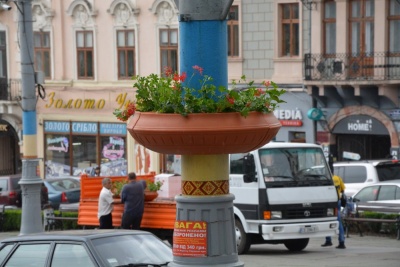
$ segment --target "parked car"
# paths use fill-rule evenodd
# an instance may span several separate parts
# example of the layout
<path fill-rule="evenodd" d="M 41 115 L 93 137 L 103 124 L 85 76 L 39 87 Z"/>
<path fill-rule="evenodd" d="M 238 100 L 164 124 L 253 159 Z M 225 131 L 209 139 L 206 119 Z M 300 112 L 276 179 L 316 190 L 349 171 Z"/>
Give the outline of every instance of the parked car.
<path fill-rule="evenodd" d="M 352 196 L 359 190 L 365 186 L 371 184 L 383 181 L 388 181 L 398 179 L 400 179 L 400 160 L 382 159 L 384 160 L 370 160 L 360 161 L 338 162 L 334 163 L 334 173 L 342 178 L 344 183 L 346 187 L 345 192 L 348 197 Z"/>
<path fill-rule="evenodd" d="M 58 209 L 61 203 L 75 203 L 80 201 L 80 183 L 77 179 L 71 178 L 54 178 L 52 179 L 45 179 L 44 182 L 48 190 L 49 202 L 53 209 Z"/>
<path fill-rule="evenodd" d="M 386 181 L 368 185 L 359 190 L 353 197 L 353 201 L 359 203 L 359 204 L 367 202 L 374 203 L 384 203 L 388 204 L 393 203 L 397 204 L 400 203 L 400 179 L 398 180 Z"/>
<path fill-rule="evenodd" d="M 143 231 L 125 230 L 86 230 L 58 231 L 24 235 L 10 238 L 2 240 L 0 244 L 0 267 L 5 266 L 39 266 L 48 267 L 52 266 L 63 267 L 96 267 L 129 266 L 167 266 L 173 259 L 171 247 L 151 233 Z"/>
<path fill-rule="evenodd" d="M 21 207 L 22 203 L 20 198 L 21 192 L 21 188 L 19 184 L 19 182 L 21 178 L 21 174 L 16 174 L 14 175 L 0 176 L 0 205 L 13 206 Z"/>

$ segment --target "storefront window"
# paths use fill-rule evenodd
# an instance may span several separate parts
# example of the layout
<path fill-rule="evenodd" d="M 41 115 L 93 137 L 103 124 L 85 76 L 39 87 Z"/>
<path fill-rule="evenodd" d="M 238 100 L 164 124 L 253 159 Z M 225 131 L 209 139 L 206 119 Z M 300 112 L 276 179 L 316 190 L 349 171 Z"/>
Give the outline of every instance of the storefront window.
<path fill-rule="evenodd" d="M 45 140 L 46 168 L 46 177 L 56 177 L 70 174 L 70 149 L 69 134 L 47 134 Z"/>
<path fill-rule="evenodd" d="M 86 172 L 89 176 L 94 175 L 94 168 L 100 166 L 102 176 L 117 176 L 126 175 L 127 171 L 126 146 L 126 124 L 116 123 L 85 122 L 44 121 L 45 141 L 45 146 L 46 178 L 66 176 L 78 176 Z"/>

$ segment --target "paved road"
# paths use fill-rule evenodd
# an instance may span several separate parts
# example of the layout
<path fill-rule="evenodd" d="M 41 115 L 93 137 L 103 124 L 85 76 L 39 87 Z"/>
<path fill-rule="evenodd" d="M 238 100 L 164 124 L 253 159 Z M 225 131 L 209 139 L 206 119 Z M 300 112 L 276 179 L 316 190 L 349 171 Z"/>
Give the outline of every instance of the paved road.
<path fill-rule="evenodd" d="M 325 248 L 320 246 L 324 241 L 323 239 L 310 239 L 310 243 L 304 251 L 296 253 L 291 253 L 282 245 L 253 245 L 248 254 L 239 256 L 239 260 L 244 262 L 245 266 L 252 267 L 265 267 L 269 266 L 273 267 L 277 266 L 288 267 L 400 267 L 400 241 L 393 238 L 386 237 L 366 236 L 361 237 L 357 235 L 353 235 L 346 239 L 346 249 L 336 249 L 337 239 L 333 246 Z"/>
<path fill-rule="evenodd" d="M 319 246 L 325 241 L 322 239 L 311 239 L 309 244 L 304 251 L 296 253 L 291 253 L 282 245 L 253 245 L 248 254 L 239 256 L 239 260 L 247 267 L 341 267 L 400 267 L 400 241 L 392 237 L 365 236 L 363 237 L 353 234 L 351 237 L 346 239 L 346 249 L 336 249 L 337 240 L 334 240 L 334 246 L 325 248 Z M 19 235 L 19 232 L 0 232 L 0 240 L 7 237 Z"/>

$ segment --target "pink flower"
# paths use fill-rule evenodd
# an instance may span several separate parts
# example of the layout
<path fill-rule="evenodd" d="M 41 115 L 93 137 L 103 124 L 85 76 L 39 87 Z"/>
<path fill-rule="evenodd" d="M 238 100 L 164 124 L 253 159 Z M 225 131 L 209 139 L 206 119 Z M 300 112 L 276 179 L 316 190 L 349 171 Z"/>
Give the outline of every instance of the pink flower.
<path fill-rule="evenodd" d="M 199 67 L 201 66 L 196 65 L 192 67 L 194 68 L 193 69 L 198 71 L 201 76 L 203 73 L 203 68 Z"/>

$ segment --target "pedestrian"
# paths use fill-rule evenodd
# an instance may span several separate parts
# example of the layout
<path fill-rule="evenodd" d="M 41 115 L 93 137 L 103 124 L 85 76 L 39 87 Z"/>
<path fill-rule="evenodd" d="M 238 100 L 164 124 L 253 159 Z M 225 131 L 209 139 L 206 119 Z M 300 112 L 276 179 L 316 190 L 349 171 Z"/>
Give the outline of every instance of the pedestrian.
<path fill-rule="evenodd" d="M 101 176 L 101 170 L 100 166 L 97 166 L 94 170 L 94 175 L 92 175 L 97 177 Z"/>
<path fill-rule="evenodd" d="M 341 218 L 341 197 L 343 193 L 344 195 L 345 186 L 343 181 L 340 176 L 334 175 L 333 175 L 332 179 L 336 188 L 338 196 L 338 212 L 337 217 L 339 225 L 339 235 L 338 237 L 339 245 L 335 247 L 339 249 L 344 249 L 346 248 L 345 243 L 345 237 L 343 224 Z M 325 243 L 321 245 L 323 247 L 332 246 L 332 240 L 330 236 L 325 237 Z M 333 164 L 331 161 L 329 164 L 332 172 L 333 172 Z"/>
<path fill-rule="evenodd" d="M 103 185 L 102 189 L 100 192 L 98 204 L 98 216 L 100 227 L 98 228 L 103 229 L 113 229 L 112 217 L 113 203 L 113 196 L 111 191 L 112 183 L 111 179 L 107 177 L 105 177 L 102 181 L 102 185 Z"/>
<path fill-rule="evenodd" d="M 126 229 L 140 229 L 141 221 L 143 216 L 144 208 L 144 191 L 147 186 L 145 180 L 136 181 L 136 174 L 132 171 L 128 176 L 129 183 L 125 185 L 122 189 L 121 194 L 121 201 L 124 205 L 124 210 L 121 224 L 121 228 Z"/>

